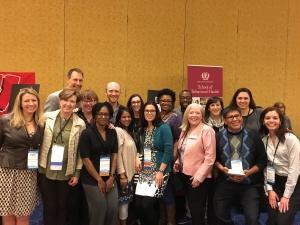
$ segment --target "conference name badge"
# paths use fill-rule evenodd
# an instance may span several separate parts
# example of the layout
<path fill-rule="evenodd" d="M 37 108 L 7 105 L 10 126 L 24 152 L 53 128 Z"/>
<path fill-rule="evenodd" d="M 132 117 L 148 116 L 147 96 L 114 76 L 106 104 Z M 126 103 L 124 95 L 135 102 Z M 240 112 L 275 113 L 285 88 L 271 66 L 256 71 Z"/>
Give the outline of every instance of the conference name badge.
<path fill-rule="evenodd" d="M 64 147 L 63 145 L 53 144 L 52 149 L 50 165 L 50 170 L 62 170 L 62 166 L 64 151 Z"/>

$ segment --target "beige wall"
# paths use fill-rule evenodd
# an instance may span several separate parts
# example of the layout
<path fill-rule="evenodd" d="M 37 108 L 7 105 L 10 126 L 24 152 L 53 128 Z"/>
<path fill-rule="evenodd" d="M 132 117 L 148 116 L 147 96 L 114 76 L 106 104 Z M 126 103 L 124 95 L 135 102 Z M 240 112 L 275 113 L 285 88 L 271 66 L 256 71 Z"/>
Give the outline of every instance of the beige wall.
<path fill-rule="evenodd" d="M 65 73 L 72 67 L 80 67 L 85 73 L 84 87 L 94 89 L 100 95 L 100 100 L 104 100 L 105 83 L 112 80 L 120 82 L 123 88 L 121 99 L 122 104 L 134 92 L 141 93 L 145 98 L 147 89 L 173 88 L 177 92 L 186 87 L 186 64 L 222 65 L 224 69 L 224 101 L 228 103 L 235 89 L 243 86 L 252 89 L 257 104 L 265 107 L 280 99 L 287 104 L 287 111 L 292 120 L 296 133 L 300 134 L 300 128 L 296 96 L 300 95 L 300 26 L 300 0 L 267 0 L 261 1 L 229 0 L 115 0 L 111 1 L 101 0 L 45 0 L 41 1 L 31 0 L 0 0 L 0 23 L 1 31 L 0 42 L 1 50 L 0 71 L 34 71 L 41 86 L 41 96 L 43 101 L 49 93 L 63 87 Z"/>

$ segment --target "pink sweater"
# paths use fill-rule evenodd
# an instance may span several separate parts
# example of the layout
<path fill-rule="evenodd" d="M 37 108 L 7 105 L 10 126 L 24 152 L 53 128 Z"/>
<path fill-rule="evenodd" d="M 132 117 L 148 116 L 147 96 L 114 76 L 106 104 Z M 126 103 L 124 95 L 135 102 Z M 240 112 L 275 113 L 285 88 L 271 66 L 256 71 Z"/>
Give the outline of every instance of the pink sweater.
<path fill-rule="evenodd" d="M 187 137 L 184 137 L 183 133 L 181 133 L 179 141 L 178 149 L 180 149 L 184 140 L 186 143 L 183 158 L 183 169 L 182 171 L 184 174 L 192 176 L 202 183 L 206 178 L 212 177 L 212 168 L 215 161 L 216 153 L 216 146 L 215 133 L 212 128 L 205 124 L 200 124 L 194 129 L 188 133 Z M 179 159 L 175 162 L 179 164 Z"/>

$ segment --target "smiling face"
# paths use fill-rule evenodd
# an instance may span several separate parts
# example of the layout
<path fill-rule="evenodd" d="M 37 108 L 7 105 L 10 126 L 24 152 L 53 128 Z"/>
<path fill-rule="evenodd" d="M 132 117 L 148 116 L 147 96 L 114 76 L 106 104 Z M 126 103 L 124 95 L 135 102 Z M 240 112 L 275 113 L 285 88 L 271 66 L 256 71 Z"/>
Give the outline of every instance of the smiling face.
<path fill-rule="evenodd" d="M 202 112 L 201 112 L 202 110 L 200 106 L 199 107 L 197 106 L 191 106 L 191 107 L 188 113 L 188 121 L 191 127 L 193 127 L 198 126 L 201 122 L 202 124 Z"/>
<path fill-rule="evenodd" d="M 241 113 L 239 111 L 233 110 L 228 113 L 224 119 L 224 122 L 227 126 L 229 131 L 236 133 L 240 131 L 242 127 L 243 119 Z"/>
<path fill-rule="evenodd" d="M 155 119 L 156 114 L 156 110 L 154 106 L 152 105 L 147 105 L 144 109 L 144 115 L 145 119 L 148 123 L 150 122 L 152 123 Z"/>
<path fill-rule="evenodd" d="M 108 101 L 109 102 L 112 104 L 117 103 L 120 96 L 121 91 L 120 90 L 120 85 L 118 83 L 114 82 L 110 82 L 109 84 L 108 82 L 106 89 L 106 93 Z"/>
<path fill-rule="evenodd" d="M 249 107 L 250 101 L 250 97 L 248 93 L 246 92 L 241 92 L 237 95 L 236 99 L 236 103 L 238 107 L 242 110 L 244 109 L 248 109 Z"/>
<path fill-rule="evenodd" d="M 186 109 L 188 105 L 192 103 L 192 96 L 191 92 L 185 91 L 183 91 L 179 96 L 180 103 L 181 107 L 185 109 L 185 107 Z"/>
<path fill-rule="evenodd" d="M 109 124 L 109 119 L 110 119 L 109 115 L 109 111 L 107 107 L 106 106 L 102 106 L 104 107 L 101 107 L 99 111 L 96 114 L 95 120 L 96 120 L 97 125 L 101 126 L 105 126 Z"/>
<path fill-rule="evenodd" d="M 93 99 L 90 98 L 86 98 L 81 101 L 82 111 L 86 113 L 90 113 L 92 112 L 92 108 L 96 103 L 97 102 Z"/>
<path fill-rule="evenodd" d="M 71 74 L 71 75 L 67 82 L 67 88 L 68 88 L 79 91 L 81 90 L 83 83 L 83 76 L 82 74 L 77 72 L 78 71 L 73 71 Z"/>
<path fill-rule="evenodd" d="M 130 113 L 128 111 L 124 111 L 121 116 L 120 118 L 120 122 L 122 125 L 123 126 L 126 128 L 128 128 L 131 123 L 132 119 Z"/>
<path fill-rule="evenodd" d="M 26 93 L 27 94 L 23 94 L 21 98 L 21 107 L 24 114 L 32 114 L 36 112 L 38 108 L 38 100 L 36 96 L 32 94 Z"/>
<path fill-rule="evenodd" d="M 281 123 L 279 115 L 276 111 L 269 111 L 269 112 L 265 114 L 263 122 L 265 126 L 269 131 L 269 132 L 273 132 L 278 130 L 280 126 Z"/>
<path fill-rule="evenodd" d="M 69 114 L 73 113 L 74 108 L 75 110 L 76 105 L 77 97 L 74 95 L 70 96 L 69 98 L 65 99 L 61 99 L 60 102 L 60 106 L 61 112 L 65 114 Z"/>
<path fill-rule="evenodd" d="M 139 112 L 141 108 L 141 99 L 137 96 L 136 96 L 132 98 L 131 101 L 131 106 L 134 112 Z"/>
<path fill-rule="evenodd" d="M 216 101 L 218 102 L 212 103 L 210 104 L 208 110 L 212 116 L 216 117 L 221 116 L 222 107 L 220 101 Z"/>
<path fill-rule="evenodd" d="M 162 95 L 161 97 L 160 95 L 159 104 L 161 108 L 161 111 L 168 112 L 170 112 L 173 108 L 173 101 L 171 96 L 169 95 Z"/>

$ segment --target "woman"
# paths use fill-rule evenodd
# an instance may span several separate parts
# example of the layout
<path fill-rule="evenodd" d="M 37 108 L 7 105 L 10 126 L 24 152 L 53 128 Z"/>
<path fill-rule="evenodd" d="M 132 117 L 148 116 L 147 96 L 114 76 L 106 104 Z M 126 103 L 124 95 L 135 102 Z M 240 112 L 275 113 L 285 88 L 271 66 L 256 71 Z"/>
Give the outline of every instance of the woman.
<path fill-rule="evenodd" d="M 40 108 L 40 100 L 36 91 L 30 88 L 25 88 L 20 90 L 16 97 L 12 113 L 5 116 L 0 117 L 0 200 L 0 216 L 2 216 L 3 225 L 29 225 L 29 217 L 35 207 L 37 200 L 37 172 L 36 174 L 38 153 L 42 139 L 42 122 Z"/>
<path fill-rule="evenodd" d="M 128 108 L 131 115 L 133 115 L 133 130 L 135 131 L 141 127 L 142 110 L 144 106 L 144 102 L 142 98 L 139 94 L 134 94 L 130 96 L 127 103 L 127 108 Z"/>
<path fill-rule="evenodd" d="M 41 192 L 44 205 L 44 225 L 66 225 L 66 208 L 69 190 L 70 190 L 69 186 L 73 187 L 77 185 L 80 171 L 82 164 L 79 154 L 77 150 L 77 146 L 81 132 L 85 129 L 85 122 L 77 116 L 73 111 L 80 99 L 80 96 L 78 92 L 72 89 L 64 89 L 59 94 L 59 99 L 60 109 L 55 111 L 46 113 L 46 121 L 42 147 L 39 159 L 39 185 Z"/>
<path fill-rule="evenodd" d="M 205 107 L 205 122 L 217 132 L 223 129 L 224 127 L 224 123 L 222 115 L 222 112 L 224 108 L 223 102 L 221 98 L 217 97 L 212 97 L 208 99 L 208 100 Z"/>
<path fill-rule="evenodd" d="M 247 88 L 239 88 L 234 94 L 230 104 L 230 106 L 238 107 L 241 110 L 243 118 L 243 127 L 249 130 L 252 130 L 258 133 L 260 128 L 260 124 L 259 120 L 262 109 L 257 107 L 252 96 L 252 95 L 251 91 Z"/>
<path fill-rule="evenodd" d="M 109 122 L 113 115 L 113 107 L 107 102 L 102 103 L 98 103 L 93 106 L 92 113 L 95 124 L 90 127 L 83 132 L 80 138 L 79 145 L 80 154 L 82 158 L 84 166 L 81 173 L 81 179 L 88 204 L 89 212 L 90 225 L 106 225 L 117 224 L 118 200 L 118 192 L 115 180 L 115 175 L 117 164 L 118 143 L 116 131 L 108 128 Z"/>
<path fill-rule="evenodd" d="M 120 225 L 127 225 L 128 210 L 129 202 L 131 202 L 133 198 L 133 177 L 136 171 L 140 169 L 141 163 L 137 151 L 135 143 L 131 135 L 132 133 L 132 118 L 128 108 L 119 107 L 120 108 L 116 117 L 116 129 L 118 140 L 118 149 L 117 170 L 119 177 L 119 186 L 118 184 L 119 192 L 119 215 Z"/>
<path fill-rule="evenodd" d="M 172 151 L 173 141 L 172 133 L 170 127 L 166 124 L 162 123 L 157 105 L 155 102 L 147 102 L 143 108 L 142 125 L 143 132 L 142 136 L 143 144 L 143 168 L 140 174 L 137 189 L 140 183 L 150 183 L 154 182 L 156 187 L 159 188 L 166 185 L 166 178 L 169 172 L 171 172 Z M 136 195 L 135 202 L 140 219 L 142 225 L 157 225 L 159 217 L 158 204 L 158 199 L 153 196 Z"/>
<path fill-rule="evenodd" d="M 85 225 L 89 224 L 88 212 L 88 208 L 87 204 L 86 199 L 82 185 L 81 179 L 79 179 L 78 184 L 74 187 L 71 188 L 69 195 L 68 204 L 69 210 L 67 218 L 69 225 L 78 224 Z M 87 89 L 82 91 L 80 95 L 80 104 L 81 108 L 78 110 L 77 114 L 85 123 L 86 127 L 91 127 L 94 122 L 92 115 L 92 108 L 98 101 L 98 97 L 96 93 L 92 90 Z"/>
<path fill-rule="evenodd" d="M 178 147 L 179 151 L 179 156 L 174 165 L 174 172 L 182 172 L 182 177 L 192 218 L 193 225 L 205 225 L 205 216 L 204 203 L 207 197 L 209 180 L 208 179 L 212 177 L 212 169 L 215 159 L 216 153 L 216 149 L 215 133 L 213 129 L 207 125 L 203 123 L 202 112 L 202 108 L 200 104 L 192 103 L 187 108 L 183 116 L 182 128 L 182 132 L 180 136 Z"/>
<path fill-rule="evenodd" d="M 288 130 L 292 131 L 292 126 L 290 118 L 286 115 L 286 107 L 284 103 L 282 102 L 275 102 L 273 106 L 279 109 L 283 115 L 284 117 L 284 123 L 287 129 L 290 129 Z"/>
<path fill-rule="evenodd" d="M 296 136 L 289 132 L 287 130 L 284 124 L 284 117 L 278 108 L 274 107 L 267 107 L 262 113 L 260 118 L 261 124 L 261 130 L 264 135 L 263 140 L 266 148 L 269 164 L 266 170 L 265 177 L 266 188 L 268 196 L 269 205 L 268 206 L 269 212 L 268 225 L 283 225 L 292 224 L 294 217 L 300 206 L 300 182 L 299 178 L 300 158 L 300 143 Z"/>
<path fill-rule="evenodd" d="M 94 122 L 92 118 L 92 108 L 98 101 L 98 97 L 96 93 L 92 90 L 91 90 L 88 89 L 81 92 L 81 99 L 80 103 L 81 107 L 78 111 L 77 113 L 80 118 L 84 121 L 87 127 L 92 125 L 93 121 Z"/>

